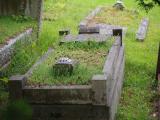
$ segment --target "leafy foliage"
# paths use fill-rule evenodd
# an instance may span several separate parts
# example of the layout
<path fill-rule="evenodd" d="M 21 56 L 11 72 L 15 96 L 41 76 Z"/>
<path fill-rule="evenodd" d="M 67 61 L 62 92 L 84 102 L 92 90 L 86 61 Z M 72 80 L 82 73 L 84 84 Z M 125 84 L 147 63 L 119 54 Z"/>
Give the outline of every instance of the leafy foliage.
<path fill-rule="evenodd" d="M 160 0 L 136 0 L 138 1 L 138 5 L 144 8 L 147 12 L 151 9 L 156 5 L 160 5 Z"/>
<path fill-rule="evenodd" d="M 23 100 L 19 100 L 19 101 L 12 102 L 8 104 L 7 108 L 4 112 L 4 120 L 31 120 L 32 116 L 32 110 L 30 106 L 24 101 Z"/>
<path fill-rule="evenodd" d="M 13 15 L 12 16 L 13 20 L 19 23 L 22 23 L 27 21 L 32 20 L 32 18 L 28 16 L 22 15 L 17 15 L 19 16 Z"/>
<path fill-rule="evenodd" d="M 29 17 L 23 16 L 9 16 L 3 17 L 5 16 L 0 16 L 0 24 L 1 22 L 0 27 L 0 44 L 4 44 L 9 38 L 13 38 L 19 34 L 26 29 L 31 27 L 34 28 L 36 24 L 35 20 L 30 19 Z"/>

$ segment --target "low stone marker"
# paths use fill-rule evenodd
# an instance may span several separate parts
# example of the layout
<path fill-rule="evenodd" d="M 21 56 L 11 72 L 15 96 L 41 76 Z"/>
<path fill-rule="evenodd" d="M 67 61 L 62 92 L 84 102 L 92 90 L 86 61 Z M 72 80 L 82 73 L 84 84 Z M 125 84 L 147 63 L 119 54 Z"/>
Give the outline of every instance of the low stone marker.
<path fill-rule="evenodd" d="M 140 41 L 144 41 L 144 40 L 146 37 L 147 32 L 149 23 L 149 19 L 145 18 L 141 21 L 141 23 L 138 30 L 136 34 L 136 39 Z"/>
<path fill-rule="evenodd" d="M 56 76 L 60 76 L 64 75 L 64 76 L 68 75 L 72 75 L 73 73 L 73 72 L 77 66 L 78 64 L 79 63 L 75 60 L 70 59 L 66 57 L 63 57 L 59 59 L 58 60 L 56 63 L 53 67 L 54 71 L 54 75 Z"/>

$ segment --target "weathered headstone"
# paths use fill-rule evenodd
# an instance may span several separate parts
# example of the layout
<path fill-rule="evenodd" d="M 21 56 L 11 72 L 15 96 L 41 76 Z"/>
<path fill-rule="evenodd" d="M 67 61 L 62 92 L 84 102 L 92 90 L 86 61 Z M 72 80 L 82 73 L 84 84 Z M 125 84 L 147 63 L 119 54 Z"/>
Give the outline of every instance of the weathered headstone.
<path fill-rule="evenodd" d="M 117 0 L 117 2 L 112 6 L 118 10 L 124 10 L 125 7 L 122 0 Z"/>
<path fill-rule="evenodd" d="M 65 76 L 68 75 L 72 75 L 74 70 L 75 70 L 76 66 L 77 68 L 78 62 L 75 60 L 73 60 L 66 57 L 61 57 L 63 58 L 58 59 L 56 63 L 53 67 L 54 71 L 54 75 L 57 76 L 63 76 L 61 75 Z"/>
<path fill-rule="evenodd" d="M 141 22 L 141 23 L 138 30 L 136 34 L 136 39 L 140 41 L 143 41 L 145 39 L 147 32 L 149 23 L 149 19 L 144 18 Z"/>

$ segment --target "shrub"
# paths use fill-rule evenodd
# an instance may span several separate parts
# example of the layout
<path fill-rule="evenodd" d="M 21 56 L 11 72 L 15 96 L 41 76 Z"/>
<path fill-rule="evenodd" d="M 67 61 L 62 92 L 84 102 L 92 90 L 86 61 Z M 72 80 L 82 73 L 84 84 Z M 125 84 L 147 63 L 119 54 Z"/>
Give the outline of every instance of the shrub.
<path fill-rule="evenodd" d="M 32 110 L 30 106 L 24 101 L 22 100 L 18 100 L 20 101 L 17 101 L 9 103 L 5 111 L 4 112 L 4 120 L 31 120 L 32 116 Z"/>

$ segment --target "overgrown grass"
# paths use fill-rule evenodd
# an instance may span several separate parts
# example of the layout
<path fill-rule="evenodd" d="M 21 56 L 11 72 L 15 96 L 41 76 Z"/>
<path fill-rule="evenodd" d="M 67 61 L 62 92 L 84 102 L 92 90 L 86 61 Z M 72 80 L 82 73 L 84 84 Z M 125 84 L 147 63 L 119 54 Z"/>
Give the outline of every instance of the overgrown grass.
<path fill-rule="evenodd" d="M 132 11 L 138 11 L 141 17 L 146 16 L 150 18 L 150 22 L 149 29 L 147 37 L 144 42 L 139 42 L 135 40 L 135 33 L 138 28 L 140 21 L 139 17 L 131 19 L 133 21 L 129 25 L 126 38 L 124 41 L 126 49 L 126 60 L 125 77 L 123 90 L 117 118 L 119 120 L 151 120 L 151 114 L 152 109 L 150 101 L 154 91 L 152 91 L 151 86 L 154 80 L 155 76 L 156 64 L 158 48 L 158 43 L 160 39 L 160 17 L 159 12 L 160 14 L 160 8 L 156 7 L 147 14 L 142 10 L 138 9 L 137 5 L 135 0 L 124 0 L 126 7 Z M 29 55 L 30 59 L 24 65 L 23 60 L 16 62 L 12 68 L 12 72 L 9 74 L 23 73 L 28 67 L 27 63 L 30 64 L 30 61 L 34 61 L 37 56 L 43 53 L 50 47 L 56 46 L 59 38 L 58 35 L 58 30 L 62 28 L 71 28 L 73 33 L 77 33 L 77 26 L 82 19 L 89 13 L 89 11 L 99 5 L 105 5 L 109 6 L 114 4 L 115 0 L 87 0 L 83 2 L 80 0 L 46 0 L 44 4 L 44 8 L 48 15 L 48 16 L 52 17 L 51 20 L 43 20 L 43 27 L 42 31 L 41 36 L 38 42 L 33 44 L 34 47 L 25 46 L 22 47 L 25 54 Z M 21 57 L 26 56 L 19 50 L 16 56 L 13 57 L 13 63 Z M 115 20 L 117 24 L 121 23 L 120 19 L 115 16 Z M 123 25 L 128 24 L 128 20 L 125 21 L 125 18 L 122 19 Z M 59 10 L 54 9 L 55 3 L 64 5 L 57 5 Z M 22 64 L 21 69 L 15 66 Z M 56 20 L 54 15 L 52 16 L 53 13 L 56 13 Z M 30 52 L 31 48 L 33 52 L 33 56 Z M 47 9 L 48 5 L 51 7 Z M 52 8 L 54 10 L 50 12 Z M 31 59 L 34 58 L 34 60 Z M 22 69 L 25 68 L 25 70 Z"/>
<path fill-rule="evenodd" d="M 103 23 L 111 25 L 116 25 L 126 27 L 130 29 L 131 27 L 136 28 L 137 28 L 140 20 L 143 17 L 142 12 L 141 14 L 138 10 L 128 9 L 124 9 L 123 11 L 117 10 L 117 9 L 110 6 L 105 6 L 107 7 L 103 7 L 102 12 L 101 12 L 91 20 L 91 24 L 92 22 L 95 23 Z M 133 23 L 135 24 L 130 24 Z M 130 26 L 133 25 L 135 26 Z"/>
<path fill-rule="evenodd" d="M 30 84 L 34 86 L 41 85 L 74 85 L 81 84 L 79 85 L 89 84 L 91 79 L 94 74 L 102 74 L 103 66 L 107 57 L 107 54 L 112 45 L 112 40 L 108 40 L 107 42 L 99 43 L 92 41 L 93 42 L 90 41 L 82 43 L 81 42 L 71 43 L 64 43 L 64 44 L 60 46 L 55 48 L 53 54 L 49 56 L 50 57 L 41 64 L 35 68 L 32 75 L 29 79 L 28 85 L 29 84 Z M 59 76 L 55 75 L 53 67 L 56 62 L 60 57 L 66 57 L 77 61 L 78 63 L 78 67 L 74 69 L 73 73 L 70 77 L 70 75 L 65 76 L 63 75 Z"/>
<path fill-rule="evenodd" d="M 6 42 L 9 38 L 13 38 L 14 37 L 21 32 L 28 28 L 34 27 L 36 23 L 35 22 L 34 20 L 28 20 L 21 22 L 17 22 L 16 19 L 15 21 L 13 17 L 8 17 L 0 16 L 0 44 L 2 44 Z"/>

